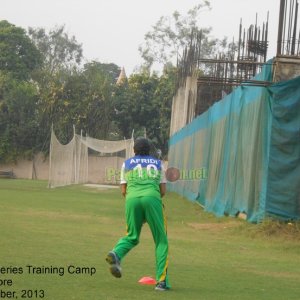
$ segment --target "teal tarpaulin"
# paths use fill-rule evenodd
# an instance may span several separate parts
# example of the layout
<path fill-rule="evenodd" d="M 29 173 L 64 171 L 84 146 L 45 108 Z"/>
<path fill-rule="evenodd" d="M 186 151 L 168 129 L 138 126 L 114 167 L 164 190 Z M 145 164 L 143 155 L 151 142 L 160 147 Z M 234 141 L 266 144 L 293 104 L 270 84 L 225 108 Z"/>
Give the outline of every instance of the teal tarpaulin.
<path fill-rule="evenodd" d="M 288 219 L 300 219 L 300 76 L 295 79 L 273 85 L 269 89 L 272 101 L 272 124 L 270 144 L 270 151 L 268 169 L 266 212 L 272 214 Z"/>
<path fill-rule="evenodd" d="M 180 170 L 180 178 L 175 182 L 168 183 L 169 190 L 174 191 L 193 201 L 198 201 L 208 210 L 219 216 L 226 214 L 234 216 L 240 212 L 246 213 L 248 221 L 255 222 L 259 221 L 269 214 L 288 219 L 300 219 L 300 204 L 300 171 L 300 77 L 292 80 L 275 84 L 269 87 L 240 86 L 232 93 L 213 105 L 210 109 L 198 117 L 171 137 L 169 144 L 169 167 L 174 167 Z M 270 61 L 264 66 L 262 71 L 255 79 L 260 80 L 271 81 L 272 73 L 272 62 Z"/>

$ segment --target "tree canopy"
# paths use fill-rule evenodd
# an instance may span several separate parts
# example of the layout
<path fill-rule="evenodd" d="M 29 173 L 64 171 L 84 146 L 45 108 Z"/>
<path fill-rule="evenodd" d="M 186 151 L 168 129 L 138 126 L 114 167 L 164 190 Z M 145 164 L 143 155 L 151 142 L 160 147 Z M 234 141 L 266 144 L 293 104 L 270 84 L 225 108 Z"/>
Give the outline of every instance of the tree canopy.
<path fill-rule="evenodd" d="M 205 38 L 206 51 L 211 52 L 217 41 L 207 37 L 211 29 L 199 28 L 197 22 L 200 13 L 210 8 L 209 1 L 203 1 L 199 5 L 188 11 L 187 16 L 181 16 L 178 12 L 174 12 L 171 18 L 162 17 L 145 37 L 146 44 L 139 49 L 146 63 L 138 73 L 132 74 L 123 84 L 115 84 L 122 68 L 113 63 L 102 63 L 98 61 L 87 61 L 82 65 L 83 55 L 82 46 L 74 37 L 67 34 L 63 25 L 47 31 L 43 28 L 29 28 L 27 32 L 23 29 L 5 21 L 0 21 L 0 161 L 13 160 L 22 155 L 30 156 L 38 151 L 48 152 L 50 140 L 50 132 L 52 124 L 60 141 L 67 144 L 73 136 L 73 126 L 94 138 L 114 140 L 131 137 L 133 131 L 135 137 L 146 133 L 156 147 L 161 149 L 166 156 L 167 152 L 172 101 L 174 92 L 177 70 L 173 63 L 174 57 L 179 56 L 189 42 L 193 32 L 202 30 Z M 164 66 L 163 74 L 151 73 L 150 69 L 154 61 L 160 61 Z"/>
<path fill-rule="evenodd" d="M 156 62 L 164 65 L 170 62 L 174 64 L 174 60 L 180 57 L 184 49 L 190 42 L 193 35 L 194 34 L 201 31 L 206 44 L 208 44 L 209 49 L 216 41 L 215 39 L 209 40 L 208 36 L 212 28 L 201 28 L 198 23 L 201 13 L 210 9 L 210 2 L 205 0 L 188 11 L 186 16 L 182 15 L 176 10 L 171 16 L 162 16 L 153 27 L 153 30 L 146 33 L 144 37 L 144 44 L 139 47 L 139 51 L 145 62 L 146 67 L 150 68 Z"/>
<path fill-rule="evenodd" d="M 45 68 L 52 74 L 59 71 L 63 69 L 68 70 L 75 66 L 79 65 L 81 61 L 83 56 L 82 51 L 82 45 L 77 42 L 75 36 L 69 36 L 65 31 L 65 26 L 58 26 L 47 33 L 44 28 L 29 28 L 28 32 L 33 42 L 39 50 L 43 57 L 44 68 Z"/>
<path fill-rule="evenodd" d="M 87 62 L 81 67 L 82 52 L 81 47 L 74 37 L 69 37 L 62 26 L 47 32 L 43 29 L 30 29 L 27 35 L 25 30 L 5 22 L 1 22 L 2 33 L 1 48 L 10 50 L 0 52 L 0 61 L 4 63 L 0 65 L 0 160 L 5 161 L 13 160 L 24 155 L 28 157 L 37 152 L 49 150 L 50 132 L 52 124 L 60 141 L 67 144 L 72 138 L 74 125 L 85 134 L 100 139 L 118 139 L 129 138 L 134 130 L 135 136 L 143 134 L 145 129 L 148 136 L 158 148 L 162 148 L 165 152 L 168 138 L 168 125 L 166 119 L 170 113 L 172 94 L 172 84 L 165 86 L 161 82 L 166 82 L 167 78 L 166 74 L 160 77 L 154 74 L 146 73 L 134 74 L 122 84 L 115 84 L 122 68 L 113 63 L 106 64 L 95 61 Z M 28 53 L 27 59 L 22 62 L 23 57 L 17 50 L 20 44 L 25 50 L 21 53 Z M 9 57 L 10 52 L 15 55 Z"/>
<path fill-rule="evenodd" d="M 32 71 L 41 65 L 42 61 L 42 58 L 40 53 L 28 36 L 26 35 L 25 30 L 12 24 L 4 20 L 0 22 L 0 71 L 5 74 L 10 73 L 15 79 L 30 79 Z"/>

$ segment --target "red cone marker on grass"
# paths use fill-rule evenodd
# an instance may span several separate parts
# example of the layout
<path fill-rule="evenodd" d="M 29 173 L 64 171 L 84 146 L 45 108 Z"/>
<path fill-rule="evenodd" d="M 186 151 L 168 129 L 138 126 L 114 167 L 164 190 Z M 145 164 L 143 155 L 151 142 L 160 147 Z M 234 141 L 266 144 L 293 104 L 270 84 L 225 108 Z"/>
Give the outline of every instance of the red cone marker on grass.
<path fill-rule="evenodd" d="M 141 284 L 151 285 L 155 285 L 156 284 L 156 280 L 150 277 L 142 277 L 138 282 Z"/>

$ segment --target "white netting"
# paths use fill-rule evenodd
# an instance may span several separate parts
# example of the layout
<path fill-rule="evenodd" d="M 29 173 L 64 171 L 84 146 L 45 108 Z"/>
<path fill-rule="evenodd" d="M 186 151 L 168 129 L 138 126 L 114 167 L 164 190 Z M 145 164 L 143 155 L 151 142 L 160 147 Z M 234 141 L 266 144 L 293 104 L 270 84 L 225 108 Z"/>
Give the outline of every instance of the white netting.
<path fill-rule="evenodd" d="M 114 141 L 100 140 L 88 137 L 83 137 L 74 133 L 74 136 L 70 143 L 63 145 L 57 139 L 53 130 L 51 133 L 49 176 L 48 187 L 54 187 L 65 186 L 65 185 L 85 183 L 88 182 L 88 148 L 101 153 L 116 153 L 125 150 L 125 159 L 133 155 L 133 139 Z"/>
<path fill-rule="evenodd" d="M 129 157 L 133 155 L 133 143 L 132 139 L 116 141 L 99 140 L 94 138 L 88 137 L 84 138 L 82 138 L 82 143 L 87 146 L 87 147 L 99 152 L 104 153 L 115 153 L 124 150 L 126 151 L 126 157 Z"/>

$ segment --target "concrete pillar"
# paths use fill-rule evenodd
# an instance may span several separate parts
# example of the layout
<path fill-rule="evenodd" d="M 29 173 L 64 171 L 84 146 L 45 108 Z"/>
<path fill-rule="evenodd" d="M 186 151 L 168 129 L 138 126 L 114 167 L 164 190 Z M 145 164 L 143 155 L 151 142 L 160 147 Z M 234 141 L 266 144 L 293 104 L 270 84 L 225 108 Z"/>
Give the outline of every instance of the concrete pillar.
<path fill-rule="evenodd" d="M 274 59 L 273 80 L 275 82 L 289 80 L 296 77 L 300 76 L 300 57 L 292 56 L 279 56 Z"/>

